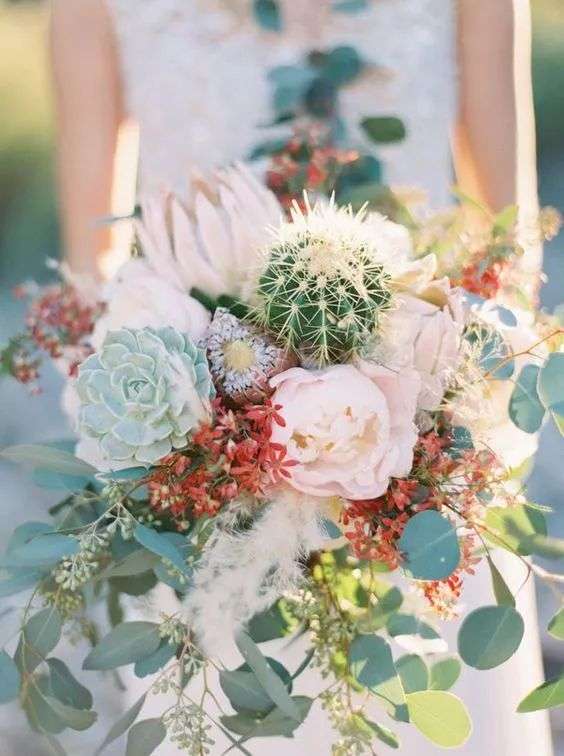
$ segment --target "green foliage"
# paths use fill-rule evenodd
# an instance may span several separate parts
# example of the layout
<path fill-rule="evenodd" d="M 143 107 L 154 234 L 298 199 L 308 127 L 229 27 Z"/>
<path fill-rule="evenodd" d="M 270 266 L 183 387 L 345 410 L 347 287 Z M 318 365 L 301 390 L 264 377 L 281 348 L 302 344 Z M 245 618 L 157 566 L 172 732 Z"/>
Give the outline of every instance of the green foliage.
<path fill-rule="evenodd" d="M 499 570 L 489 555 L 487 559 L 491 574 L 494 594 L 497 604 L 501 606 L 505 605 L 515 607 L 515 599 L 512 593 Z"/>
<path fill-rule="evenodd" d="M 551 415 L 555 423 L 562 435 L 564 435 L 564 352 L 551 353 L 540 370 L 537 386 L 538 394 L 544 406 Z"/>
<path fill-rule="evenodd" d="M 47 445 L 19 445 L 6 448 L 0 452 L 0 456 L 15 463 L 28 465 L 36 469 L 47 470 L 80 477 L 84 476 L 89 478 L 96 473 L 95 468 L 66 451 Z"/>
<path fill-rule="evenodd" d="M 398 738 L 393 731 L 378 723 L 369 720 L 365 720 L 375 735 L 379 740 L 390 748 L 397 749 L 401 746 Z"/>
<path fill-rule="evenodd" d="M 8 568 L 21 567 L 47 567 L 55 565 L 64 558 L 77 554 L 80 549 L 79 541 L 75 538 L 57 533 L 47 533 L 35 536 L 22 545 L 10 548 L 3 560 L 2 564 Z"/>
<path fill-rule="evenodd" d="M 219 719 L 223 725 L 232 732 L 242 736 L 246 739 L 254 737 L 274 737 L 279 736 L 292 737 L 295 731 L 305 719 L 309 713 L 313 700 L 304 696 L 294 696 L 289 699 L 297 716 L 288 716 L 283 710 L 276 708 L 271 711 L 263 718 L 254 717 L 249 714 L 240 713 L 232 716 L 223 716 Z"/>
<path fill-rule="evenodd" d="M 387 630 L 391 637 L 406 636 L 417 636 L 424 641 L 434 642 L 440 640 L 440 636 L 433 627 L 413 614 L 399 613 L 394 613 L 389 619 L 387 623 Z"/>
<path fill-rule="evenodd" d="M 21 680 L 20 672 L 12 659 L 3 649 L 0 653 L 0 705 L 9 702 L 17 698 L 19 693 Z"/>
<path fill-rule="evenodd" d="M 512 606 L 486 606 L 471 612 L 465 619 L 460 628 L 458 636 L 458 648 L 460 656 L 466 664 L 477 669 L 484 670 L 493 668 L 503 663 L 513 655 L 520 645 L 524 631 L 524 623 L 520 614 Z"/>
<path fill-rule="evenodd" d="M 0 580 L 0 599 L 16 594 L 35 585 L 41 580 L 43 573 L 35 569 L 15 568 L 12 570 L 2 570 L 3 577 Z"/>
<path fill-rule="evenodd" d="M 162 743 L 166 736 L 166 729 L 160 718 L 154 718 L 141 721 L 137 723 L 129 730 L 127 742 L 126 756 L 150 756 L 158 747 Z"/>
<path fill-rule="evenodd" d="M 252 671 L 247 663 L 234 671 L 222 670 L 219 675 L 220 684 L 223 691 L 229 700 L 234 710 L 239 713 L 249 713 L 257 716 L 265 714 L 272 710 L 275 706 L 271 697 L 259 681 L 256 674 Z M 289 695 L 292 691 L 292 678 L 286 669 L 277 661 L 267 657 L 266 660 L 268 664 L 280 679 Z"/>
<path fill-rule="evenodd" d="M 517 379 L 509 403 L 509 415 L 515 426 L 528 433 L 534 433 L 540 429 L 545 415 L 545 409 L 540 401 L 537 389 L 537 382 L 539 371 L 539 367 L 535 365 L 526 365 L 522 370 Z"/>
<path fill-rule="evenodd" d="M 398 588 L 383 581 L 372 579 L 370 589 L 378 599 L 376 604 L 370 603 L 367 608 L 366 614 L 361 617 L 358 624 L 362 632 L 375 632 L 385 627 L 392 616 L 401 608 L 403 601 L 403 594 Z"/>
<path fill-rule="evenodd" d="M 253 8 L 256 20 L 263 29 L 274 32 L 280 32 L 282 29 L 282 17 L 276 0 L 253 0 Z"/>
<path fill-rule="evenodd" d="M 431 690 L 412 693 L 407 696 L 407 700 L 410 718 L 415 727 L 428 739 L 435 744 L 443 748 L 452 748 L 459 747 L 467 741 L 471 733 L 472 727 L 471 721 L 465 706 L 455 695 L 442 691 Z"/>
<path fill-rule="evenodd" d="M 97 644 L 84 660 L 83 669 L 88 670 L 107 670 L 137 662 L 155 653 L 161 642 L 158 625 L 150 622 L 135 621 L 133 622 L 126 622 L 116 627 Z"/>
<path fill-rule="evenodd" d="M 257 643 L 265 642 L 286 636 L 297 630 L 298 622 L 292 615 L 287 604 L 282 599 L 267 610 L 254 616 L 249 623 L 247 630 L 252 639 Z"/>
<path fill-rule="evenodd" d="M 397 671 L 400 677 L 405 693 L 407 694 L 427 689 L 429 686 L 429 671 L 425 662 L 421 657 L 415 654 L 409 654 L 403 656 L 396 660 L 395 665 Z"/>
<path fill-rule="evenodd" d="M 262 688 L 272 701 L 286 716 L 298 722 L 301 721 L 299 708 L 290 696 L 284 683 L 269 664 L 257 646 L 247 633 L 240 631 L 235 638 L 237 647 L 254 673 Z"/>
<path fill-rule="evenodd" d="M 539 510 L 525 505 L 516 505 L 508 507 L 489 507 L 486 512 L 485 523 L 487 528 L 485 535 L 488 541 L 495 545 L 526 557 L 531 553 L 530 542 L 530 537 L 537 535 L 545 536 L 547 531 L 545 517 Z"/>
<path fill-rule="evenodd" d="M 169 562 L 178 570 L 184 574 L 188 574 L 190 571 L 186 564 L 185 558 L 182 553 L 171 540 L 154 530 L 143 525 L 138 524 L 135 528 L 133 535 L 136 541 L 150 551 Z"/>
<path fill-rule="evenodd" d="M 111 728 L 101 745 L 96 752 L 96 756 L 97 756 L 109 745 L 122 735 L 133 725 L 144 705 L 146 698 L 146 694 L 143 694 L 133 705 Z"/>
<path fill-rule="evenodd" d="M 164 667 L 176 654 L 176 648 L 174 644 L 170 643 L 168 639 L 163 639 L 156 651 L 152 654 L 140 660 L 135 663 L 134 672 L 137 677 L 142 678 L 148 675 L 154 674 Z"/>
<path fill-rule="evenodd" d="M 362 128 L 371 141 L 377 144 L 386 144 L 393 143 L 404 140 L 406 136 L 406 131 L 405 126 L 399 118 L 395 117 L 368 117 L 363 119 L 360 124 Z"/>
<path fill-rule="evenodd" d="M 354 678 L 361 686 L 366 688 L 383 701 L 390 712 L 397 718 L 406 721 L 405 695 L 401 680 L 396 669 L 389 644 L 382 637 L 374 635 L 359 635 L 350 643 L 349 656 L 349 665 L 350 671 Z"/>
<path fill-rule="evenodd" d="M 41 700 L 41 707 L 51 716 L 56 720 L 58 719 L 64 728 L 69 728 L 78 731 L 82 731 L 91 727 L 97 721 L 97 713 L 90 710 L 78 709 L 64 704 L 56 698 L 52 696 L 44 695 L 39 690 L 39 696 Z M 59 731 L 57 725 L 54 731 Z"/>
<path fill-rule="evenodd" d="M 552 618 L 549 623 L 548 628 L 548 632 L 554 637 L 560 640 L 564 640 L 564 609 L 560 609 Z"/>
<path fill-rule="evenodd" d="M 403 554 L 406 568 L 415 579 L 426 580 L 439 580 L 447 578 L 458 566 L 460 559 L 460 550 L 456 532 L 451 522 L 434 510 L 427 510 L 417 514 L 409 520 L 398 542 L 399 551 Z"/>
<path fill-rule="evenodd" d="M 564 676 L 549 680 L 537 687 L 522 700 L 519 705 L 517 711 L 523 713 L 549 709 L 564 705 Z"/>
<path fill-rule="evenodd" d="M 32 672 L 48 655 L 59 643 L 62 631 L 62 620 L 58 611 L 53 608 L 46 608 L 33 615 L 23 627 L 22 634 L 16 655 L 16 661 L 21 671 Z"/>
<path fill-rule="evenodd" d="M 430 667 L 429 677 L 429 689 L 434 690 L 441 690 L 445 691 L 450 689 L 456 682 L 460 676 L 461 668 L 460 661 L 454 657 L 439 660 Z"/>
<path fill-rule="evenodd" d="M 50 658 L 46 660 L 50 673 L 50 684 L 53 695 L 63 704 L 81 710 L 88 710 L 92 708 L 93 704 L 93 700 L 91 692 L 78 682 L 64 662 L 55 658 Z"/>

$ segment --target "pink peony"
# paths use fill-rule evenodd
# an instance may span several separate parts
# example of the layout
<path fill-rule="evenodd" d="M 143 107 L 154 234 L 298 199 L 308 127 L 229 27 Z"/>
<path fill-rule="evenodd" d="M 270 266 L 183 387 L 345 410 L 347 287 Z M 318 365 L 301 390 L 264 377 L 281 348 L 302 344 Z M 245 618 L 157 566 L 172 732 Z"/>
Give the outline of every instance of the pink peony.
<path fill-rule="evenodd" d="M 318 371 L 307 371 L 301 368 L 290 369 L 270 379 L 275 392 L 272 404 L 281 406 L 280 412 L 286 423 L 285 427 L 274 426 L 272 441 L 286 445 L 289 457 L 299 463 L 291 469 L 292 478 L 289 482 L 295 489 L 319 497 L 339 496 L 354 500 L 376 498 L 385 492 L 392 477 L 404 477 L 410 472 L 413 460 L 413 450 L 417 435 L 414 419 L 420 383 L 415 371 L 406 371 L 401 375 L 369 363 L 365 374 L 352 365 L 337 365 Z"/>

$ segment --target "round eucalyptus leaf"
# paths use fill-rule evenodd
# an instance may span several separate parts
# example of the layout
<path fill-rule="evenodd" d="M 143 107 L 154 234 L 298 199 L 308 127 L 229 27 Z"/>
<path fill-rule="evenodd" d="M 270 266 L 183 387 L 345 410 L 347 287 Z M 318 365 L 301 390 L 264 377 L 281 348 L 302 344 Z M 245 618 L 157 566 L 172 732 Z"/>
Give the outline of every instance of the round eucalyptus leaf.
<path fill-rule="evenodd" d="M 560 404 L 564 403 L 564 352 L 557 352 L 549 355 L 538 376 L 538 394 L 544 406 L 548 409 Z"/>
<path fill-rule="evenodd" d="M 399 548 L 405 558 L 405 566 L 413 578 L 421 580 L 441 580 L 447 578 L 458 567 L 460 560 L 460 550 L 456 532 L 450 521 L 436 511 L 428 510 L 417 514 L 409 520 L 398 543 Z"/>
<path fill-rule="evenodd" d="M 442 691 L 429 690 L 409 694 L 407 698 L 410 720 L 419 731 L 428 739 L 435 744 L 443 748 L 454 748 L 459 747 L 467 741 L 472 731 L 472 724 L 468 713 L 462 701 L 451 693 Z"/>
<path fill-rule="evenodd" d="M 394 663 L 390 647 L 384 638 L 376 635 L 359 635 L 353 639 L 349 649 L 349 666 L 351 673 L 358 683 L 369 690 L 381 699 L 387 707 L 391 707 L 390 713 L 400 719 L 405 719 L 405 694 Z"/>
<path fill-rule="evenodd" d="M 455 684 L 459 677 L 461 672 L 461 666 L 460 662 L 457 658 L 451 657 L 439 661 L 432 665 L 430 669 L 430 677 L 429 688 L 432 690 L 449 690 Z"/>
<path fill-rule="evenodd" d="M 512 606 L 485 606 L 474 611 L 466 617 L 459 631 L 458 638 L 458 647 L 459 653 L 464 662 L 470 666 L 482 670 L 491 669 L 503 663 L 513 655 L 520 645 L 524 631 L 524 623 L 520 614 Z"/>
<path fill-rule="evenodd" d="M 383 117 L 370 117 L 364 118 L 361 122 L 361 126 L 370 140 L 378 144 L 386 144 L 401 141 L 406 138 L 406 129 L 404 124 L 398 117 Z"/>
<path fill-rule="evenodd" d="M 409 654 L 403 656 L 396 660 L 395 665 L 403 686 L 405 693 L 407 694 L 427 689 L 429 684 L 429 671 L 424 661 L 421 656 L 414 654 Z"/>
<path fill-rule="evenodd" d="M 540 400 L 537 391 L 537 383 L 539 368 L 535 365 L 526 365 L 517 378 L 509 402 L 509 415 L 515 426 L 528 433 L 534 433 L 540 429 L 545 415 L 545 409 Z"/>

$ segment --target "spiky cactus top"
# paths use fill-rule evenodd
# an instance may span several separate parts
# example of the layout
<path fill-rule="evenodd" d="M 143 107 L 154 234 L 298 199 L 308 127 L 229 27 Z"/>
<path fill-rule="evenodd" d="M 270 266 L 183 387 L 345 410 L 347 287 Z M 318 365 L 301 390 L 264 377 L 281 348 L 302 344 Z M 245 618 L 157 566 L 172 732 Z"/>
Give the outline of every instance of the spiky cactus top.
<path fill-rule="evenodd" d="M 340 208 L 331 203 L 307 206 L 304 213 L 296 205 L 292 212 L 292 221 L 281 226 L 274 242 L 268 250 L 258 285 L 257 317 L 263 326 L 275 335 L 282 345 L 296 351 L 320 365 L 345 362 L 360 345 L 377 331 L 380 313 L 389 308 L 392 296 L 391 279 L 386 262 L 389 255 L 390 239 L 380 239 L 379 229 L 363 211 L 355 215 L 350 207 Z"/>

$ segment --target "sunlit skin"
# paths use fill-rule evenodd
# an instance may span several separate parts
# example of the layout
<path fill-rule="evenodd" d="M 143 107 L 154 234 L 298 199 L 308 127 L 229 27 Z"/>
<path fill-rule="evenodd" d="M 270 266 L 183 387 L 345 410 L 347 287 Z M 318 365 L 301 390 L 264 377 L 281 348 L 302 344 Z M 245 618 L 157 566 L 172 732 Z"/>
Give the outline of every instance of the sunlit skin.
<path fill-rule="evenodd" d="M 76 2 L 53 0 L 52 27 L 52 54 L 58 127 L 59 191 L 66 257 L 74 271 L 99 274 L 99 264 L 103 251 L 109 247 L 109 230 L 95 226 L 95 219 L 110 215 L 112 177 L 118 130 L 124 114 L 116 44 L 109 14 L 102 0 L 83 0 Z M 459 45 L 460 91 L 459 117 L 454 142 L 458 182 L 463 190 L 496 210 L 515 201 L 516 189 L 516 110 L 513 81 L 514 13 L 512 0 L 459 0 Z"/>

